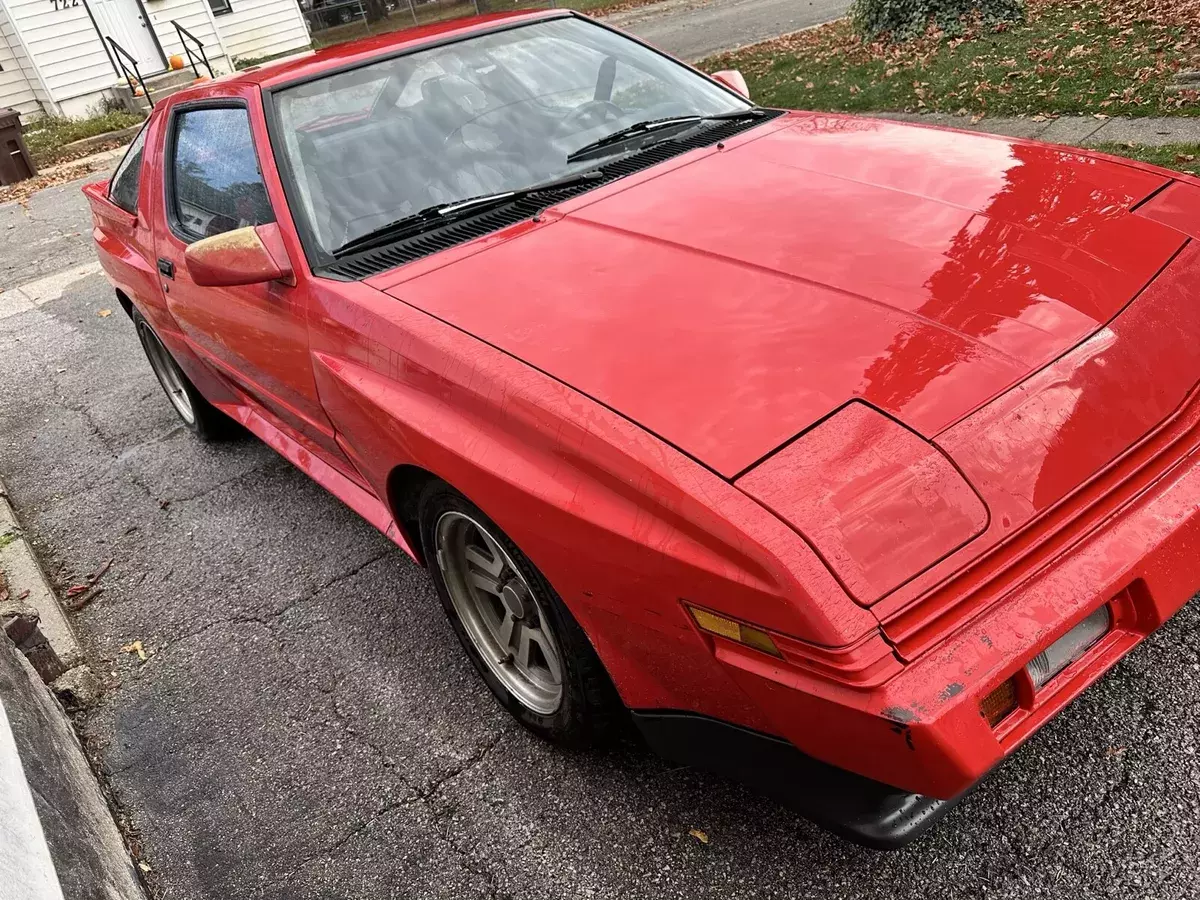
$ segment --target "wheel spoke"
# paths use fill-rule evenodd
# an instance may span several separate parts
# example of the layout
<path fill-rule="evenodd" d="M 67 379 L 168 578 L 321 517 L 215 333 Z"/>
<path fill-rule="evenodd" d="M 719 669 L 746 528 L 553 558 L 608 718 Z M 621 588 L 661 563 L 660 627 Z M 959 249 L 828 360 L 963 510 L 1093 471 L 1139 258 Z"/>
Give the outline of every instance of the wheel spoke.
<path fill-rule="evenodd" d="M 475 571 L 471 571 L 468 576 L 471 583 L 478 588 L 497 597 L 501 597 L 502 586 L 500 582 L 495 578 L 486 573 Z"/>
<path fill-rule="evenodd" d="M 532 643 L 532 637 L 533 630 L 529 628 L 522 628 L 520 632 L 514 656 L 518 666 L 523 672 L 528 673 L 530 669 L 530 654 Z"/>
<path fill-rule="evenodd" d="M 498 631 L 497 636 L 498 641 L 502 649 L 512 650 L 513 645 L 513 635 L 517 625 L 515 617 L 506 610 Z"/>
<path fill-rule="evenodd" d="M 503 570 L 505 566 L 506 554 L 492 536 L 481 528 L 478 533 L 482 538 L 497 567 L 495 574 L 499 575 Z"/>
<path fill-rule="evenodd" d="M 540 628 L 523 627 L 520 633 L 517 650 L 515 656 L 518 663 L 526 673 L 532 675 L 531 651 L 533 644 L 537 644 L 549 675 L 549 682 L 556 685 L 561 683 L 561 672 L 553 646 L 544 633 Z"/>
<path fill-rule="evenodd" d="M 546 634 L 539 629 L 536 633 L 536 639 L 540 645 L 545 663 L 550 676 L 550 682 L 555 685 L 562 684 L 562 674 L 556 650 Z"/>
<path fill-rule="evenodd" d="M 479 548 L 468 545 L 464 551 L 467 561 L 473 566 L 490 575 L 497 581 L 504 568 L 503 556 L 493 550 L 489 543 L 489 551 L 493 551 L 489 559 Z M 484 539 L 488 541 L 485 534 Z"/>

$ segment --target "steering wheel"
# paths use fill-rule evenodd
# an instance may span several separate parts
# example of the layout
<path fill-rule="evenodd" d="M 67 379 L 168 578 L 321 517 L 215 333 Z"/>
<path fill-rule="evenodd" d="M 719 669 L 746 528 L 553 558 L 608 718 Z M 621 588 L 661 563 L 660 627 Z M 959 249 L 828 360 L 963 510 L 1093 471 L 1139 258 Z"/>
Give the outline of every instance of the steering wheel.
<path fill-rule="evenodd" d="M 626 114 L 623 109 L 610 101 L 600 100 L 592 100 L 584 103 L 574 109 L 565 116 L 558 126 L 558 131 L 562 134 L 570 133 L 594 127 L 607 122 L 620 120 Z"/>

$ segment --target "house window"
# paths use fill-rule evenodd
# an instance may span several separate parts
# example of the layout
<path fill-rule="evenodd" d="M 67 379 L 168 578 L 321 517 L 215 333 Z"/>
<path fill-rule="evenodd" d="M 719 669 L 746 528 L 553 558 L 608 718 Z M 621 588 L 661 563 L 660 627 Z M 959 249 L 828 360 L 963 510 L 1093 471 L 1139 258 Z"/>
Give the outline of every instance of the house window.
<path fill-rule="evenodd" d="M 232 9 L 230 0 L 208 0 L 211 9 L 214 15 L 218 16 L 231 13 Z"/>

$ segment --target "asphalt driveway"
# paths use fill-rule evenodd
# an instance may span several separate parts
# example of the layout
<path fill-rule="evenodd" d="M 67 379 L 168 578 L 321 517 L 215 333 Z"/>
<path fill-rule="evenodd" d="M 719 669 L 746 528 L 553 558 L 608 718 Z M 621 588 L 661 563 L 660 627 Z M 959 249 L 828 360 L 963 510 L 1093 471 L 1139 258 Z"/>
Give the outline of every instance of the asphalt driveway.
<path fill-rule="evenodd" d="M 696 61 L 716 53 L 759 42 L 835 19 L 845 14 L 851 0 L 664 0 L 660 2 L 605 16 L 604 21 L 625 30 L 682 59 Z"/>
<path fill-rule="evenodd" d="M 138 830 L 160 895 L 181 900 L 260 898 L 701 898 L 1195 897 L 1200 894 L 1200 764 L 1196 756 L 1200 685 L 1198 608 L 1185 610 L 989 778 L 930 836 L 905 851 L 885 855 L 855 848 L 729 783 L 669 766 L 635 747 L 599 754 L 564 754 L 529 737 L 498 708 L 461 653 L 422 570 L 300 473 L 253 438 L 205 447 L 179 427 L 102 275 L 89 271 L 88 217 L 76 185 L 0 210 L 0 474 L 51 575 L 64 590 L 114 558 L 101 594 L 74 621 L 110 689 L 84 727 L 118 798 Z"/>

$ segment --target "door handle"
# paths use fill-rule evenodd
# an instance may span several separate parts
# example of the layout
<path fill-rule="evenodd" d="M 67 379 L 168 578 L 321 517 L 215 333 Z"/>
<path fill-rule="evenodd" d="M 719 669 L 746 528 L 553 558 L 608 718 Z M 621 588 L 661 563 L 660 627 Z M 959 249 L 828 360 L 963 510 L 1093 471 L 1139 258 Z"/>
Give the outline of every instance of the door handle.
<path fill-rule="evenodd" d="M 173 280 L 175 271 L 174 263 L 168 259 L 159 258 L 157 262 L 157 267 L 160 274 L 164 277 Z"/>

